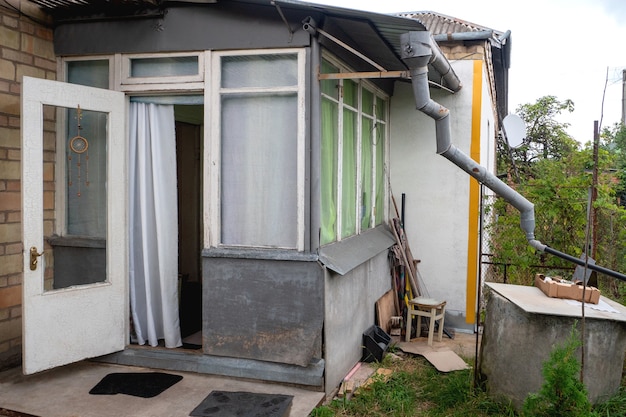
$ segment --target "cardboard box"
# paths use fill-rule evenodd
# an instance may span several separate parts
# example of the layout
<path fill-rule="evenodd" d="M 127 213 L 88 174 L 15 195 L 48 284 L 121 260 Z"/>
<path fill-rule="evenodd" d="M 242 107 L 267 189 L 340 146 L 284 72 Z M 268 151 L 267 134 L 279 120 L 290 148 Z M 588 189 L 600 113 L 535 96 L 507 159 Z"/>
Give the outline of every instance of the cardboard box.
<path fill-rule="evenodd" d="M 535 286 L 543 292 L 549 297 L 556 298 L 570 299 L 580 301 L 582 301 L 583 291 L 583 286 L 572 283 L 566 283 L 560 282 L 560 277 L 553 277 L 552 281 L 546 282 L 544 274 L 536 274 L 535 281 Z M 589 303 L 598 304 L 600 297 L 600 292 L 596 287 L 587 286 L 585 289 L 585 302 Z"/>

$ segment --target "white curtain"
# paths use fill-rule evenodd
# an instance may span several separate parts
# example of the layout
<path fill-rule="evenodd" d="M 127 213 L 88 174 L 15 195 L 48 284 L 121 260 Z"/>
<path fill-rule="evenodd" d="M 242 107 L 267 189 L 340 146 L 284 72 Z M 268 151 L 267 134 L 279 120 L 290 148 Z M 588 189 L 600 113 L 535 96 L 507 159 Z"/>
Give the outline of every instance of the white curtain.
<path fill-rule="evenodd" d="M 164 339 L 166 348 L 182 346 L 178 310 L 178 238 L 175 127 L 173 106 L 142 103 L 130 103 L 130 198 L 130 295 L 132 320 L 138 343 L 142 345 L 146 343 L 157 347 L 159 339 Z"/>

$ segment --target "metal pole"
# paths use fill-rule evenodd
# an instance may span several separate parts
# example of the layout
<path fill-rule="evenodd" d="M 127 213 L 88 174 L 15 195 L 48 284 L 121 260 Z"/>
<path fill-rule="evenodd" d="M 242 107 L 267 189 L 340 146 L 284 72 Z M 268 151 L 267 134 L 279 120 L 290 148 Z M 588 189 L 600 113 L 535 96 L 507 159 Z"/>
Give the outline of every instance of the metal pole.
<path fill-rule="evenodd" d="M 597 199 L 598 171 L 599 126 L 599 122 L 594 120 L 594 134 L 593 157 L 592 185 L 589 209 L 589 226 L 591 229 L 591 238 L 590 247 L 585 248 L 585 253 L 593 259 L 596 259 L 597 238 L 597 218 L 596 211 L 594 204 Z M 597 287 L 597 275 L 593 273 L 589 280 L 588 285 Z M 588 241 L 584 244 L 587 245 Z"/>
<path fill-rule="evenodd" d="M 626 70 L 625 68 L 622 72 L 622 85 L 623 89 L 622 94 L 622 115 L 621 120 L 622 124 L 626 124 Z"/>

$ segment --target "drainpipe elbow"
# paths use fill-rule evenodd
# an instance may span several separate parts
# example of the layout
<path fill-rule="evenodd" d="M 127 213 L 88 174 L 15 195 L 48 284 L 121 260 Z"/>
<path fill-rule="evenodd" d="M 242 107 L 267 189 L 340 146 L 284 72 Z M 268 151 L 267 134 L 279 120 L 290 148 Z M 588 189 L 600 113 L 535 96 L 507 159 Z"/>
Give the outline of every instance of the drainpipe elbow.
<path fill-rule="evenodd" d="M 441 112 L 442 116 L 437 119 L 435 123 L 436 127 L 436 137 L 437 151 L 436 149 L 437 154 L 442 155 L 447 157 L 446 154 L 452 147 L 451 140 L 451 134 L 449 118 L 449 110 L 441 105 Z"/>
<path fill-rule="evenodd" d="M 529 243 L 531 247 L 535 248 L 537 250 L 542 253 L 546 251 L 547 245 L 544 244 L 537 240 L 533 239 L 532 239 L 527 242 Z"/>
<path fill-rule="evenodd" d="M 524 210 L 520 210 L 520 225 L 522 229 L 525 233 L 527 240 L 531 241 L 534 240 L 535 219 L 534 214 L 534 206 L 530 202 L 530 207 Z"/>

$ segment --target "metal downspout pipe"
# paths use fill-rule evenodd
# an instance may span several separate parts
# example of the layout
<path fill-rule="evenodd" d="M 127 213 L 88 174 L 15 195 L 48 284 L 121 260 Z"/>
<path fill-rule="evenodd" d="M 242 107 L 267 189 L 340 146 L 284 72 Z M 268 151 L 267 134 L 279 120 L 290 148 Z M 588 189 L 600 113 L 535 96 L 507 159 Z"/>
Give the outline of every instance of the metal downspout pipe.
<path fill-rule="evenodd" d="M 445 157 L 470 175 L 502 197 L 520 211 L 522 217 L 521 226 L 526 235 L 527 240 L 538 250 L 543 251 L 546 247 L 534 239 L 534 205 L 525 198 L 474 161 L 451 143 L 451 138 L 449 115 L 449 110 L 431 99 L 428 84 L 428 65 L 432 57 L 431 36 L 429 32 L 423 31 L 419 32 L 415 31 L 401 35 L 402 59 L 409 68 L 411 74 L 413 91 L 417 109 L 435 120 L 436 128 L 437 153 Z"/>
<path fill-rule="evenodd" d="M 417 109 L 435 120 L 436 128 L 437 153 L 443 156 L 503 198 L 520 212 L 521 218 L 521 227 L 530 246 L 541 252 L 547 252 L 583 266 L 584 261 L 553 249 L 535 239 L 534 233 L 535 227 L 534 205 L 524 197 L 477 163 L 451 143 L 451 136 L 449 116 L 449 110 L 431 99 L 428 82 L 428 64 L 432 61 L 433 51 L 430 32 L 424 31 L 414 31 L 401 35 L 401 57 L 411 72 L 413 92 Z M 626 275 L 596 265 L 588 264 L 588 268 L 614 277 L 626 281 Z"/>

